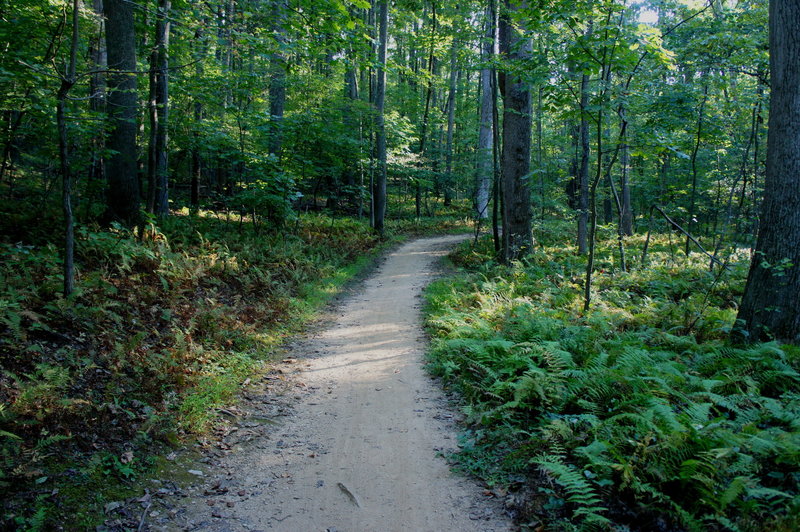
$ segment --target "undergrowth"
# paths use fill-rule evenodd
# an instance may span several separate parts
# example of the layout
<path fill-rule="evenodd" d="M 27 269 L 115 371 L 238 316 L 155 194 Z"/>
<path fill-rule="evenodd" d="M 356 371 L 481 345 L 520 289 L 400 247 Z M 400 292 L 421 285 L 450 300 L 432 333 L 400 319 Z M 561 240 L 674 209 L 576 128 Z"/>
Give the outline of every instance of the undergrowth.
<path fill-rule="evenodd" d="M 76 237 L 77 292 L 68 300 L 62 297 L 59 251 L 53 244 L 0 241 L 0 455 L 0 495 L 6 503 L 0 528 L 37 530 L 65 526 L 69 529 L 93 528 L 102 512 L 102 503 L 145 471 L 158 444 L 176 445 L 188 435 L 205 432 L 218 416 L 218 409 L 233 400 L 242 381 L 263 366 L 287 335 L 298 330 L 339 287 L 365 265 L 368 258 L 392 240 L 380 241 L 364 222 L 308 214 L 280 230 L 264 231 L 207 211 L 192 215 L 185 212 L 148 228 L 139 238 L 122 228 L 78 227 Z"/>
<path fill-rule="evenodd" d="M 688 258 L 673 252 L 668 235 L 656 236 L 647 266 L 635 263 L 628 273 L 616 269 L 611 254 L 600 256 L 591 311 L 582 313 L 582 280 L 586 262 L 568 245 L 558 242 L 558 230 L 523 263 L 504 268 L 494 261 L 490 240 L 464 244 L 451 258 L 468 272 L 434 283 L 428 291 L 427 322 L 434 336 L 429 368 L 462 395 L 468 422 L 457 458 L 461 467 L 495 484 L 514 487 L 522 493 L 521 518 L 522 523 L 551 530 L 593 529 L 646 530 L 796 530 L 800 523 L 800 348 L 772 343 L 741 347 L 726 342 L 746 276 L 747 254 L 731 253 L 729 270 L 709 272 L 708 259 L 696 252 Z M 641 248 L 643 237 L 633 237 L 628 243 Z M 598 249 L 616 249 L 610 239 Z"/>

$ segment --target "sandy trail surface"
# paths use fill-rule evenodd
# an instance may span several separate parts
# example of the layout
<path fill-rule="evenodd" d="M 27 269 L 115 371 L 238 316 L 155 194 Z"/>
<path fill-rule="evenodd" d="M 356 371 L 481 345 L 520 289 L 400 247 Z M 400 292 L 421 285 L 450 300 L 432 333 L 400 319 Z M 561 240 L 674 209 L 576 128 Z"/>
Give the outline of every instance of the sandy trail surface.
<path fill-rule="evenodd" d="M 388 254 L 377 269 L 333 310 L 332 320 L 291 347 L 282 367 L 266 378 L 261 393 L 246 394 L 248 412 L 242 419 L 271 419 L 275 424 L 244 422 L 231 429 L 231 440 L 207 461 L 199 487 L 182 502 L 183 508 L 170 525 L 187 530 L 258 530 L 364 532 L 369 531 L 503 531 L 513 529 L 500 503 L 488 496 L 476 482 L 451 472 L 444 456 L 457 447 L 455 414 L 436 384 L 421 367 L 426 343 L 421 324 L 421 291 L 437 272 L 439 260 L 463 235 L 417 239 Z"/>

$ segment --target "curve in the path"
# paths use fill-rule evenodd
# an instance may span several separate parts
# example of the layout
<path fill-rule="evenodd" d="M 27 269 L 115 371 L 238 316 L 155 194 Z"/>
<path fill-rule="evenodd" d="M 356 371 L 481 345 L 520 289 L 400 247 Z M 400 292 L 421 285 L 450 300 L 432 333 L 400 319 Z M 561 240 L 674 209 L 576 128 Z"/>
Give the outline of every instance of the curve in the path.
<path fill-rule="evenodd" d="M 370 531 L 500 531 L 512 528 L 499 507 L 487 499 L 475 482 L 452 473 L 442 455 L 457 446 L 453 417 L 439 389 L 421 368 L 425 342 L 421 324 L 420 293 L 436 272 L 437 260 L 463 236 L 449 236 L 415 240 L 390 253 L 374 274 L 365 281 L 363 290 L 347 299 L 336 310 L 338 317 L 329 327 L 300 344 L 294 355 L 299 360 L 312 353 L 298 377 L 309 391 L 267 445 L 260 445 L 231 457 L 225 467 L 232 482 L 246 487 L 248 496 L 213 519 L 204 521 L 208 529 L 365 532 Z"/>

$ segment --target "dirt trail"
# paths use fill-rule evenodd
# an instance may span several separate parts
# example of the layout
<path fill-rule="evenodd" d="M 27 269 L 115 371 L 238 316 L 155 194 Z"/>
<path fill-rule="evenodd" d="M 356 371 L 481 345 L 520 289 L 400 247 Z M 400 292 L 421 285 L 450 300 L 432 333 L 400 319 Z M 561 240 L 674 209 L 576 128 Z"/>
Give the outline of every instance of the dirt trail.
<path fill-rule="evenodd" d="M 456 448 L 454 417 L 437 386 L 421 367 L 425 343 L 420 321 L 421 291 L 436 272 L 439 257 L 464 236 L 450 236 L 413 240 L 389 254 L 360 290 L 336 307 L 334 321 L 290 349 L 290 359 L 281 371 L 290 375 L 273 376 L 265 400 L 282 384 L 287 390 L 283 404 L 266 405 L 283 418 L 245 445 L 233 444 L 234 452 L 218 453 L 219 460 L 212 460 L 205 474 L 204 496 L 199 490 L 173 523 L 192 530 L 261 530 L 362 532 L 373 531 L 501 531 L 513 529 L 500 504 L 485 495 L 476 482 L 451 473 L 442 454 Z"/>

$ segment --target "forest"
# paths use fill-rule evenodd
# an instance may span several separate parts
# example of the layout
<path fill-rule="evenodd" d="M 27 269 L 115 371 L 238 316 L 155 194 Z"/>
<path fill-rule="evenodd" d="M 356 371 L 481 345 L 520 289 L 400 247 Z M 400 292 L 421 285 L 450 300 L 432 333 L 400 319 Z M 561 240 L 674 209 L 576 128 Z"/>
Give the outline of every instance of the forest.
<path fill-rule="evenodd" d="M 431 344 L 426 367 L 458 396 L 465 420 L 455 467 L 515 500 L 514 516 L 523 530 L 796 530 L 800 525 L 800 36 L 800 6 L 796 0 L 204 0 L 0 0 L 0 459 L 1 529 L 95 529 L 108 501 L 129 497 L 170 450 L 213 433 L 222 408 L 235 402 L 241 382 L 268 369 L 286 340 L 305 328 L 333 296 L 395 243 L 424 235 L 463 233 L 466 240 L 449 256 L 454 272 L 429 286 L 424 313 Z"/>

